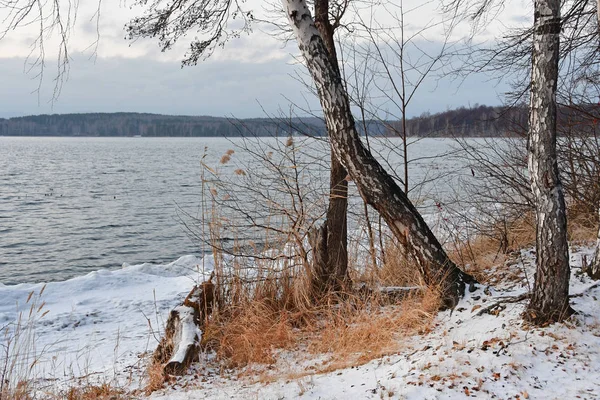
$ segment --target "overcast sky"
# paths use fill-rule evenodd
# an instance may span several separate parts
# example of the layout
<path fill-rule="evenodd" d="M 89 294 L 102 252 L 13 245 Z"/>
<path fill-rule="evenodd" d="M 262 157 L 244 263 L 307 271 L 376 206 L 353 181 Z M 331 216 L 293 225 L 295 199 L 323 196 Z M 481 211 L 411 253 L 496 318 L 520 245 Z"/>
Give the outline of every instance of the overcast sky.
<path fill-rule="evenodd" d="M 81 3 L 69 44 L 71 59 L 68 77 L 57 100 L 52 102 L 56 73 L 55 56 L 56 42 L 50 37 L 45 44 L 46 67 L 40 84 L 39 68 L 29 69 L 26 60 L 36 33 L 34 26 L 12 31 L 0 41 L 0 75 L 2 91 L 0 98 L 0 117 L 48 113 L 117 112 L 133 111 L 169 114 L 256 117 L 282 112 L 288 113 L 293 102 L 298 114 L 305 115 L 304 109 L 319 110 L 318 100 L 294 77 L 305 70 L 292 57 L 298 52 L 293 41 L 286 46 L 260 29 L 255 29 L 251 35 L 229 42 L 224 49 L 217 49 L 213 56 L 194 67 L 181 68 L 180 62 L 187 43 L 183 42 L 171 51 L 162 54 L 155 41 L 141 40 L 134 43 L 125 40 L 123 26 L 131 17 L 140 13 L 139 9 L 132 9 L 112 0 L 102 1 L 99 27 L 100 41 L 95 54 L 89 49 L 96 39 L 95 8 L 88 3 Z M 474 75 L 463 81 L 429 79 L 419 91 L 408 109 L 411 116 L 427 112 L 437 112 L 460 106 L 471 106 L 477 104 L 499 105 L 507 86 L 484 75 Z M 528 2 L 515 1 L 515 6 L 499 10 L 501 23 L 485 26 L 478 36 L 481 40 L 491 40 L 510 24 L 529 24 Z M 411 12 L 406 32 L 416 31 L 440 17 L 433 3 Z M 427 37 L 422 38 L 426 47 L 435 49 L 437 40 L 443 36 L 443 26 L 430 30 Z M 465 24 L 455 30 L 453 40 L 469 33 L 471 27 Z M 405 10 L 423 3 L 419 1 L 404 1 Z M 248 7 L 261 8 L 259 0 L 248 1 Z M 392 105 L 379 104 L 378 108 L 384 111 Z"/>

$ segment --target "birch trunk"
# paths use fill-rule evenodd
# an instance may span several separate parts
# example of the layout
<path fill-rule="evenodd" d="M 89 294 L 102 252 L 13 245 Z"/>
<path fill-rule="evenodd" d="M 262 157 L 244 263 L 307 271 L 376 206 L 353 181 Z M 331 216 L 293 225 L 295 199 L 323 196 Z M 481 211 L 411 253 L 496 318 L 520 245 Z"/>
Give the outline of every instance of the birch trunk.
<path fill-rule="evenodd" d="M 596 247 L 594 255 L 591 264 L 587 268 L 587 272 L 590 277 L 597 280 L 600 279 L 600 226 L 599 226 Z M 600 208 L 599 210 L 599 223 L 600 225 Z"/>
<path fill-rule="evenodd" d="M 351 283 L 348 274 L 347 235 L 347 208 L 348 184 L 346 180 L 347 171 L 331 151 L 330 170 L 330 190 L 328 206 L 324 228 L 322 244 L 319 248 L 314 247 L 313 251 L 320 251 L 319 255 L 315 255 L 313 269 L 312 284 L 316 295 L 329 290 L 338 291 L 343 289 Z M 334 40 L 334 28 L 329 20 L 329 0 L 315 0 L 315 24 L 324 40 L 327 53 L 333 67 L 339 71 L 337 56 Z"/>
<path fill-rule="evenodd" d="M 464 292 L 466 284 L 476 282 L 473 277 L 461 271 L 450 259 L 419 213 L 393 179 L 372 156 L 362 143 L 355 126 L 355 122 L 351 112 L 348 96 L 342 83 L 340 73 L 327 56 L 325 45 L 315 25 L 305 0 L 282 0 L 284 9 L 296 36 L 299 47 L 318 91 L 330 138 L 332 151 L 354 180 L 361 195 L 367 203 L 374 207 L 382 216 L 395 236 L 413 257 L 428 285 L 440 285 L 446 307 L 453 307 Z"/>
<path fill-rule="evenodd" d="M 531 300 L 525 313 L 525 318 L 538 325 L 542 325 L 562 320 L 570 313 L 568 297 L 570 271 L 566 227 L 565 200 L 558 170 L 556 151 L 556 92 L 558 75 L 559 39 L 561 26 L 560 11 L 560 0 L 535 0 L 529 128 L 528 143 L 528 163 L 531 185 L 536 211 L 536 238 L 537 260 L 535 280 Z"/>
<path fill-rule="evenodd" d="M 597 16 L 596 14 L 598 26 L 598 30 L 600 30 L 600 0 L 597 0 L 596 4 L 597 6 Z"/>

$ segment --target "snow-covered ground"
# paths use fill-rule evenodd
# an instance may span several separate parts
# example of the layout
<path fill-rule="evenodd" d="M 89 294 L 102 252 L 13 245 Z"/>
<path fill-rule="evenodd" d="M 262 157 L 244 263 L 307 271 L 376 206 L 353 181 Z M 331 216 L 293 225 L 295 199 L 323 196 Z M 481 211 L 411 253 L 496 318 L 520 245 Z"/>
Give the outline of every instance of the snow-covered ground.
<path fill-rule="evenodd" d="M 407 399 L 461 399 L 467 397 L 508 399 L 600 399 L 600 287 L 580 273 L 582 256 L 593 253 L 590 247 L 572 247 L 571 305 L 580 313 L 568 322 L 545 328 L 532 328 L 524 325 L 520 316 L 526 302 L 504 303 L 490 313 L 477 314 L 507 296 L 519 296 L 527 291 L 527 285 L 533 281 L 533 251 L 522 250 L 510 268 L 520 277 L 495 288 L 481 288 L 467 296 L 454 311 L 439 313 L 430 334 L 401 339 L 396 353 L 360 366 L 326 373 L 315 373 L 322 358 L 312 359 L 305 354 L 282 353 L 274 379 L 259 379 L 259 374 L 226 372 L 201 367 L 174 385 L 153 394 L 152 399 L 240 398 L 279 399 L 287 398 L 330 399 L 392 398 Z M 100 381 L 115 381 L 134 389 L 140 384 L 147 358 L 143 354 L 156 348 L 155 329 L 163 323 L 170 309 L 177 304 L 202 277 L 201 269 L 210 270 L 212 263 L 192 256 L 185 256 L 170 264 L 128 266 L 118 271 L 99 271 L 67 281 L 47 284 L 41 299 L 47 312 L 36 326 L 36 354 L 42 356 L 35 372 L 36 378 L 47 378 L 50 386 L 82 375 L 93 376 Z M 0 286 L 0 328 L 16 318 L 17 310 L 27 310 L 26 300 L 30 292 L 41 290 L 42 285 Z"/>
<path fill-rule="evenodd" d="M 55 383 L 60 385 L 83 376 L 102 382 L 117 380 L 121 384 L 128 380 L 136 381 L 145 368 L 144 352 L 153 351 L 157 344 L 158 329 L 162 330 L 170 309 L 184 298 L 197 281 L 203 281 L 204 272 L 212 270 L 212 260 L 209 256 L 203 260 L 193 256 L 184 256 L 173 262 L 165 265 L 144 264 L 124 267 L 119 270 L 100 270 L 62 282 L 53 282 L 46 284 L 23 284 L 12 286 L 0 285 L 0 327 L 4 327 L 17 320 L 20 313 L 25 324 L 35 319 L 35 349 L 26 349 L 27 354 L 18 354 L 19 362 L 26 368 L 35 359 L 35 368 L 26 376 L 46 380 L 50 386 Z M 30 304 L 35 300 L 42 289 L 33 316 L 29 316 Z M 26 343 L 14 347 L 15 351 L 23 352 Z M 21 342 L 30 341 L 25 333 Z M 33 298 L 27 302 L 28 296 L 33 292 Z M 43 302 L 43 309 L 36 311 Z M 4 355 L 0 351 L 0 362 Z M 0 337 L 6 342 L 6 335 Z"/>

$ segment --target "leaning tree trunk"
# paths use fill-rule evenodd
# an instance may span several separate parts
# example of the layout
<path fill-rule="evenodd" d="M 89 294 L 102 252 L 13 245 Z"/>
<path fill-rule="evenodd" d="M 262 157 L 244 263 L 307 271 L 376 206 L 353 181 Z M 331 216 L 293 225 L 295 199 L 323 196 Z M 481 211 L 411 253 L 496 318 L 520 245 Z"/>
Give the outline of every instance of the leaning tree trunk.
<path fill-rule="evenodd" d="M 440 285 L 446 307 L 453 307 L 464 292 L 465 284 L 476 282 L 473 277 L 461 271 L 450 259 L 419 213 L 393 179 L 374 158 L 362 143 L 357 131 L 350 107 L 349 99 L 342 82 L 340 73 L 328 57 L 324 43 L 315 25 L 305 0 L 282 0 L 284 8 L 297 39 L 299 48 L 305 59 L 318 91 L 330 138 L 332 150 L 353 179 L 362 197 L 381 214 L 394 235 L 414 258 L 427 284 L 432 285 Z"/>
<path fill-rule="evenodd" d="M 532 67 L 528 146 L 528 165 L 532 190 L 536 212 L 536 235 L 537 265 L 533 293 L 525 314 L 526 319 L 536 324 L 547 324 L 561 320 L 570 314 L 568 296 L 570 272 L 567 239 L 565 204 L 562 185 L 559 176 L 556 151 L 556 120 L 557 116 L 556 93 L 558 76 L 559 38 L 561 26 L 560 13 L 560 0 L 535 0 Z"/>
<path fill-rule="evenodd" d="M 313 246 L 314 255 L 313 262 L 312 286 L 317 296 L 327 291 L 338 291 L 347 287 L 350 283 L 348 272 L 347 237 L 347 212 L 348 184 L 346 179 L 347 173 L 345 169 L 332 151 L 331 155 L 330 186 L 329 202 L 325 222 L 319 233 L 323 238 L 319 240 L 320 246 Z M 315 23 L 324 41 L 328 56 L 333 67 L 339 70 L 334 40 L 334 28 L 329 20 L 329 0 L 315 0 Z M 321 254 L 316 254 L 317 250 Z"/>
<path fill-rule="evenodd" d="M 593 279 L 600 279 L 600 208 L 599 211 L 599 225 L 598 234 L 595 252 L 591 264 L 588 266 L 586 266 L 587 274 Z"/>

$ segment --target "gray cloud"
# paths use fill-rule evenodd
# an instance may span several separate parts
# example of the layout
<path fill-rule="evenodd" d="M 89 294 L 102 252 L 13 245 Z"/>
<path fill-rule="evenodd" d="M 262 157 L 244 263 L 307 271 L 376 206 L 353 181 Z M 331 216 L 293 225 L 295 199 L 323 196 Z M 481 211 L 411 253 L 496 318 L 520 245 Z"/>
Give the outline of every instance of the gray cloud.
<path fill-rule="evenodd" d="M 161 62 L 145 58 L 126 59 L 122 58 L 97 59 L 95 64 L 84 58 L 77 58 L 72 62 L 68 81 L 64 83 L 60 96 L 53 106 L 47 102 L 52 98 L 54 71 L 50 62 L 46 71 L 38 103 L 38 95 L 32 92 L 37 89 L 38 80 L 23 73 L 23 60 L 14 59 L 0 59 L 0 76 L 4 77 L 3 94 L 0 99 L 0 108 L 5 115 L 81 112 L 105 112 L 128 111 L 174 114 L 205 115 L 233 115 L 241 117 L 259 116 L 263 115 L 259 102 L 270 112 L 275 112 L 280 104 L 286 104 L 284 96 L 301 100 L 297 93 L 301 89 L 300 85 L 288 77 L 292 69 L 282 61 L 274 61 L 258 64 L 242 64 L 238 62 L 207 62 L 194 67 L 181 68 L 178 62 Z M 319 106 L 316 98 L 312 106 Z"/>
<path fill-rule="evenodd" d="M 280 109 L 289 110 L 289 100 L 314 110 L 319 110 L 319 100 L 309 94 L 302 85 L 289 76 L 297 69 L 303 71 L 302 65 L 293 66 L 283 60 L 273 60 L 261 63 L 244 63 L 237 61 L 222 61 L 210 60 L 195 67 L 181 68 L 178 62 L 162 62 L 147 58 L 98 58 L 95 63 L 80 55 L 73 60 L 68 81 L 64 83 L 61 95 L 53 105 L 48 102 L 52 97 L 55 73 L 49 61 L 40 94 L 34 93 L 39 83 L 35 77 L 23 73 L 24 66 L 22 58 L 0 58 L 0 72 L 2 91 L 0 98 L 0 117 L 48 113 L 121 112 L 125 111 L 188 115 L 234 116 L 242 118 L 264 116 L 263 107 L 266 112 L 274 114 Z M 464 105 L 499 103 L 499 93 L 503 88 L 484 81 L 485 77 L 472 76 L 458 88 L 452 83 L 429 83 L 421 89 L 411 105 L 410 113 L 413 117 L 427 111 L 432 113 Z"/>

